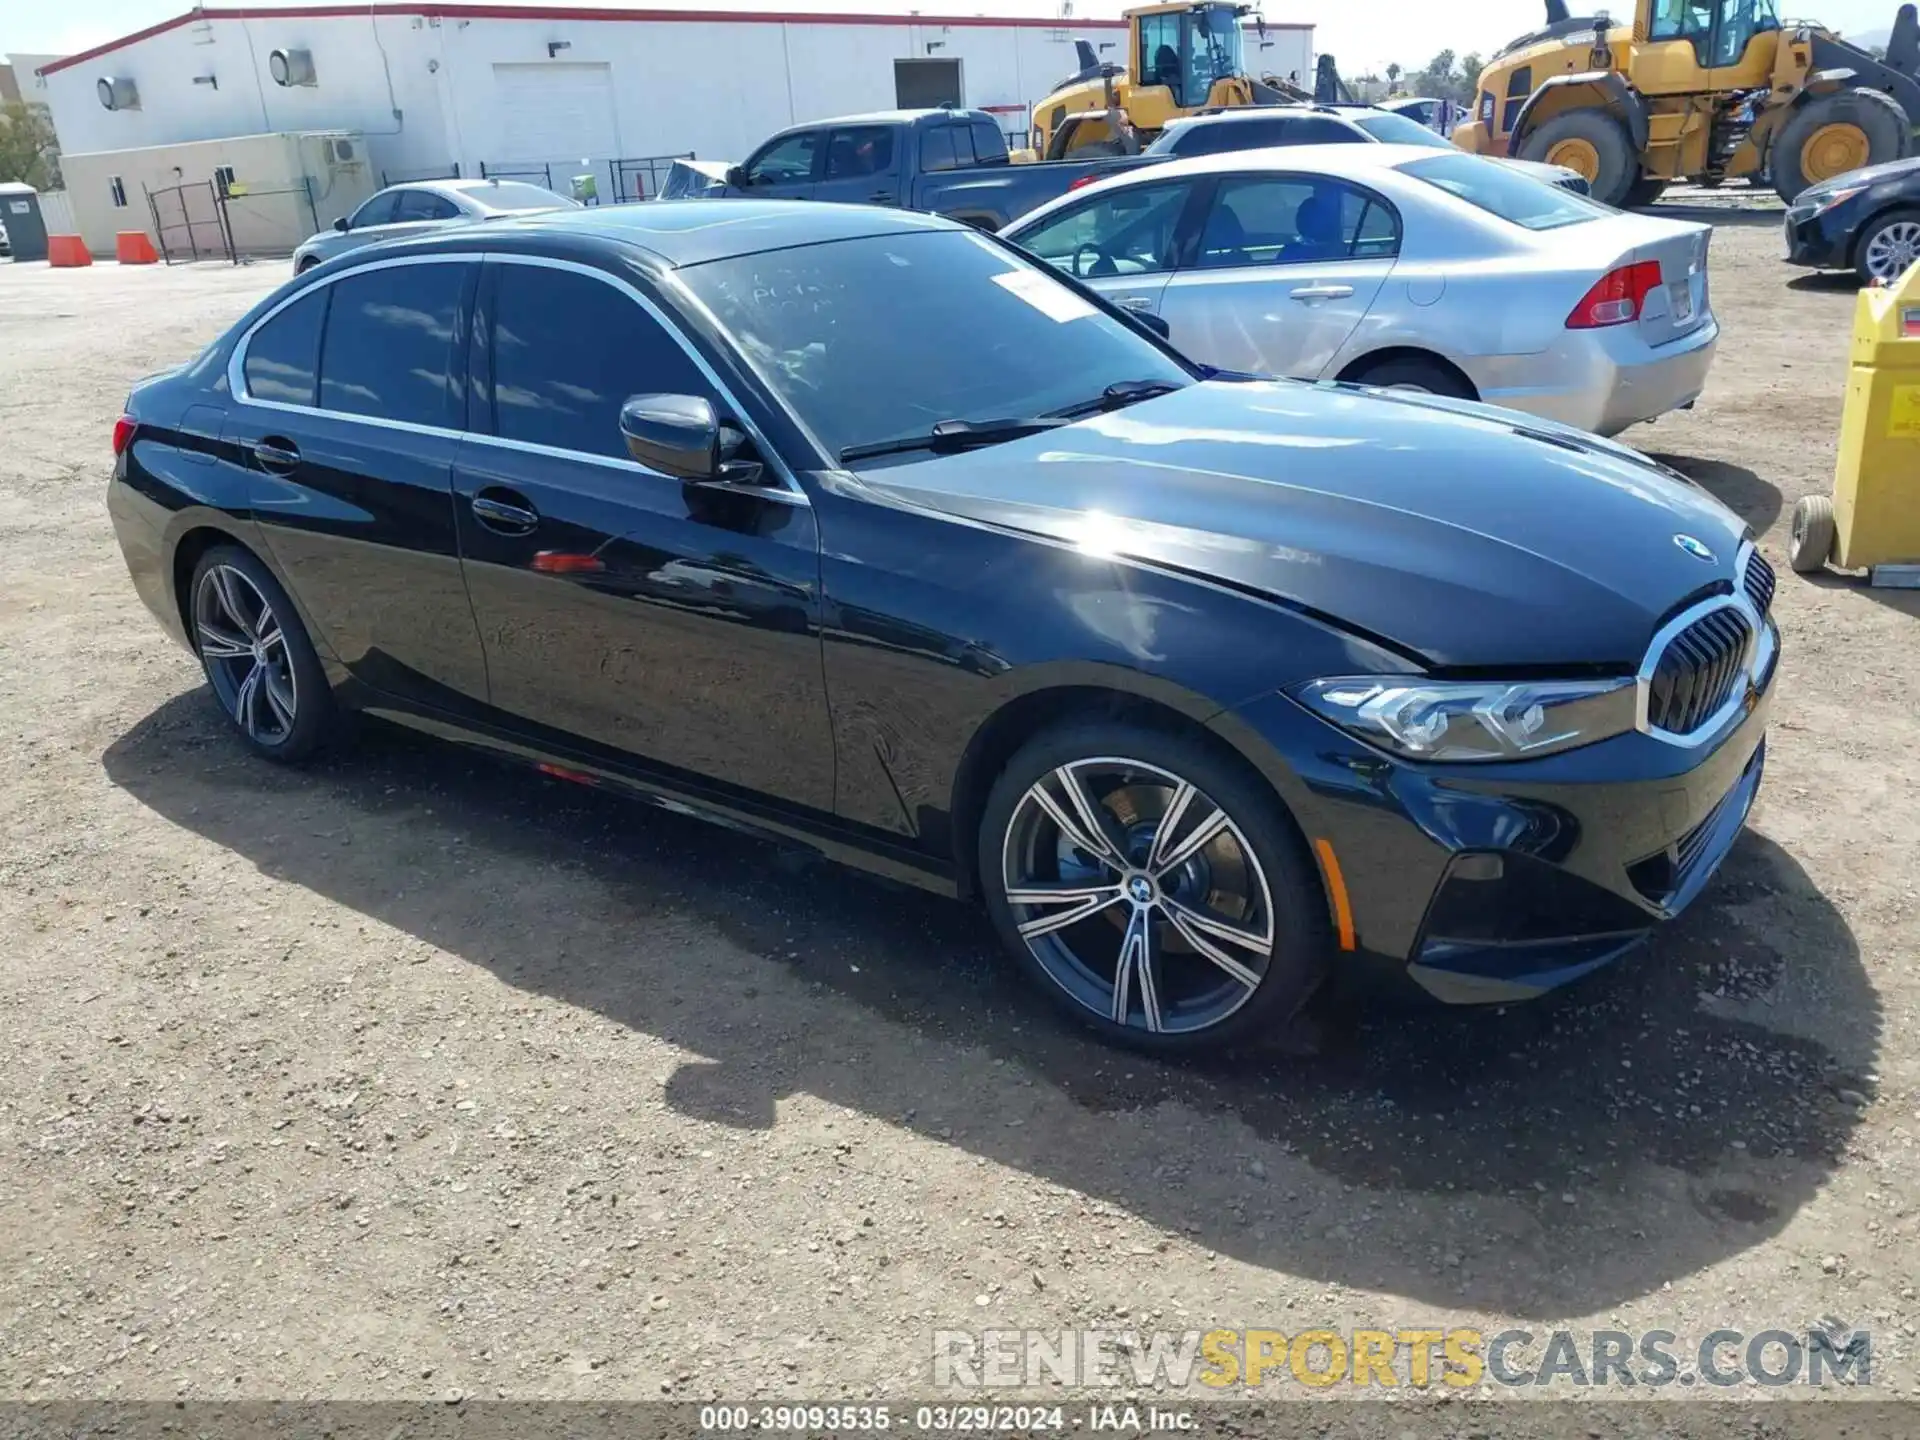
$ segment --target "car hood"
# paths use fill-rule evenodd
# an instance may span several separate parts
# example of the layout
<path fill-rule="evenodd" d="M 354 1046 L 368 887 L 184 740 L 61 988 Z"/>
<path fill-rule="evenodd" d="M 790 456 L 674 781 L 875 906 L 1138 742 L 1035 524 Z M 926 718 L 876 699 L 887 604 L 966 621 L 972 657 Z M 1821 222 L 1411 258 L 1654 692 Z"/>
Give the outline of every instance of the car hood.
<path fill-rule="evenodd" d="M 1279 599 L 1446 669 L 1636 666 L 1660 624 L 1689 599 L 1731 582 L 1745 527 L 1738 517 L 1686 479 L 1611 441 L 1494 407 L 1326 384 L 1212 381 L 1036 436 L 971 452 L 864 471 L 859 482 L 878 498 L 1180 571 Z M 1675 536 L 1691 536 L 1714 557 L 1700 559 Z"/>
<path fill-rule="evenodd" d="M 1843 173 L 1809 187 L 1793 202 L 1797 204 L 1809 198 L 1830 194 L 1840 189 L 1866 184 L 1875 184 L 1920 173 L 1920 157 L 1913 157 L 1869 166 Z"/>
<path fill-rule="evenodd" d="M 1504 164 L 1513 169 L 1549 184 L 1558 184 L 1570 176 L 1577 176 L 1578 172 L 1562 165 L 1504 157 L 1497 157 Z"/>

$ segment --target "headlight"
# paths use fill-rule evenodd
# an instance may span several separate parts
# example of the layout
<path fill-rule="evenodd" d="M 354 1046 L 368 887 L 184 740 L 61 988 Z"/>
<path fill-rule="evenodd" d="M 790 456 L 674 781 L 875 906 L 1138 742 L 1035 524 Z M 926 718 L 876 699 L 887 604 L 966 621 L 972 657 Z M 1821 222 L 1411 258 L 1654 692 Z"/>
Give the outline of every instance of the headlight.
<path fill-rule="evenodd" d="M 1535 757 L 1589 744 L 1635 728 L 1635 683 L 1630 677 L 1592 681 L 1465 682 L 1431 681 L 1402 676 L 1319 679 L 1291 689 L 1291 696 L 1335 725 L 1383 749 L 1414 760 L 1448 762 L 1509 760 Z"/>
<path fill-rule="evenodd" d="M 1834 207 L 1864 192 L 1868 187 L 1864 185 L 1855 185 L 1827 192 L 1822 192 L 1810 198 L 1813 205 L 1813 213 L 1818 214 Z"/>

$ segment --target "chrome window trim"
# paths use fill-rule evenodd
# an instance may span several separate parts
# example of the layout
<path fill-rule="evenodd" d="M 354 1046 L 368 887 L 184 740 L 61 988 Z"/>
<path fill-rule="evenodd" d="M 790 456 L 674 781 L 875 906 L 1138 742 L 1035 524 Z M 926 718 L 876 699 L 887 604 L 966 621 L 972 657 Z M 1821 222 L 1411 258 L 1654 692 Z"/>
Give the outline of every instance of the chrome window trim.
<path fill-rule="evenodd" d="M 520 264 L 573 272 L 601 281 L 629 297 L 671 337 L 730 408 L 733 418 L 747 431 L 764 461 L 781 481 L 781 487 L 752 492 L 774 502 L 810 508 L 810 501 L 788 467 L 705 358 L 697 352 L 672 320 L 635 287 L 616 276 L 583 263 L 552 258 L 474 251 L 393 257 L 351 267 L 321 278 L 285 297 L 245 330 L 230 356 L 226 372 L 230 395 L 236 403 L 269 410 L 306 415 L 599 465 L 673 483 L 685 482 L 626 458 L 545 445 L 458 428 L 431 425 L 253 397 L 246 388 L 245 359 L 253 336 L 284 310 L 337 281 L 376 270 L 434 264 Z"/>
<path fill-rule="evenodd" d="M 1652 639 L 1636 675 L 1635 729 L 1661 742 L 1690 750 L 1717 741 L 1735 720 L 1745 714 L 1748 690 L 1762 691 L 1770 680 L 1778 648 L 1777 631 L 1768 616 L 1760 612 L 1746 594 L 1744 581 L 1749 561 L 1757 547 L 1753 540 L 1743 541 L 1734 563 L 1734 592 L 1730 595 L 1716 595 L 1687 608 L 1664 625 Z M 1743 674 L 1748 684 L 1736 687 L 1726 702 L 1693 731 L 1681 734 L 1652 725 L 1649 718 L 1651 680 L 1669 643 L 1682 631 L 1705 616 L 1727 609 L 1738 610 L 1749 623 L 1750 633 Z"/>

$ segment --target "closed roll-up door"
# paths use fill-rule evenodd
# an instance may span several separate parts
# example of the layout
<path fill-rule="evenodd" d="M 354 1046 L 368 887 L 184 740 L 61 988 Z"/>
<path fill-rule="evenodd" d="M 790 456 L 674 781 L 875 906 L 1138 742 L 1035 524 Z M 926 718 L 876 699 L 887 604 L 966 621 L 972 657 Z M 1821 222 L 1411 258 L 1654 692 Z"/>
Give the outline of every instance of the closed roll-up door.
<path fill-rule="evenodd" d="M 517 161 L 553 162 L 558 180 L 561 164 L 614 158 L 620 155 L 610 65 L 578 63 L 516 63 L 493 65 L 496 106 L 491 165 Z"/>

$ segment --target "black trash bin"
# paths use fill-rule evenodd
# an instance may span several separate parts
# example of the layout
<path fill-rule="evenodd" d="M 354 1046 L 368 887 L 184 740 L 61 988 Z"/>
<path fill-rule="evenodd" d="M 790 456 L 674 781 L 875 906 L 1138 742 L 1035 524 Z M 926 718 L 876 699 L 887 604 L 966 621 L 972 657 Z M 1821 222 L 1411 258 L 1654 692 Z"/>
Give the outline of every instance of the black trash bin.
<path fill-rule="evenodd" d="M 21 182 L 0 182 L 0 223 L 4 224 L 13 259 L 17 261 L 45 261 L 48 252 L 47 233 L 38 195 L 32 187 Z"/>

